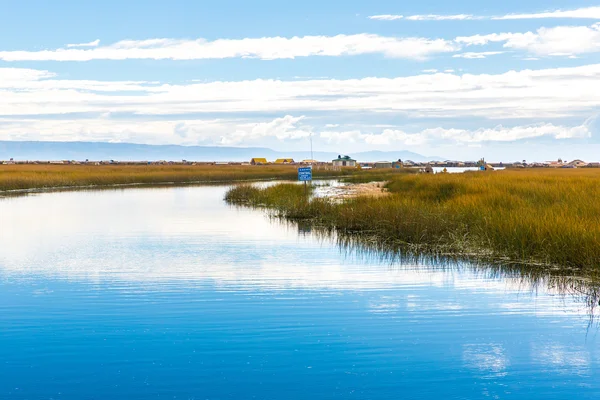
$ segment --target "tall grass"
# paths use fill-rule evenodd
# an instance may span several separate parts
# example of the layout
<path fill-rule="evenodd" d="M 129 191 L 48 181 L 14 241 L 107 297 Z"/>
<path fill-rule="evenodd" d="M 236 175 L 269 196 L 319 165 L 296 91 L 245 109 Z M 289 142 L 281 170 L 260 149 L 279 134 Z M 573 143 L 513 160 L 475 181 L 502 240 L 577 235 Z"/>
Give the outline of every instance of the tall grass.
<path fill-rule="evenodd" d="M 346 234 L 358 234 L 381 243 L 410 246 L 414 249 L 449 254 L 460 254 L 483 258 L 494 258 L 519 262 L 543 264 L 547 268 L 585 271 L 597 277 L 600 271 L 600 171 L 588 169 L 572 170 L 524 170 L 431 175 L 425 174 L 414 175 L 400 174 L 392 177 L 386 186 L 392 195 L 379 198 L 360 197 L 340 203 L 321 199 L 307 200 L 299 189 L 286 186 L 257 189 L 238 194 L 247 204 L 268 206 L 277 215 L 292 219 L 308 219 L 321 226 Z M 230 193 L 242 190 L 234 188 Z"/>
<path fill-rule="evenodd" d="M 257 166 L 225 165 L 77 165 L 25 164 L 23 165 L 0 165 L 0 191 L 39 188 L 90 186 L 105 186 L 119 184 L 148 184 L 202 182 L 224 182 L 246 180 L 269 179 L 297 179 L 297 167 L 284 165 L 280 166 L 271 165 Z M 316 168 L 313 173 L 315 177 L 340 176 L 356 173 L 354 170 L 329 170 Z"/>
<path fill-rule="evenodd" d="M 399 169 L 379 169 L 361 170 L 349 176 L 344 177 L 342 181 L 349 183 L 360 183 L 379 182 L 388 181 L 399 175 L 412 174 L 417 174 L 420 170 L 417 168 L 401 168 Z"/>

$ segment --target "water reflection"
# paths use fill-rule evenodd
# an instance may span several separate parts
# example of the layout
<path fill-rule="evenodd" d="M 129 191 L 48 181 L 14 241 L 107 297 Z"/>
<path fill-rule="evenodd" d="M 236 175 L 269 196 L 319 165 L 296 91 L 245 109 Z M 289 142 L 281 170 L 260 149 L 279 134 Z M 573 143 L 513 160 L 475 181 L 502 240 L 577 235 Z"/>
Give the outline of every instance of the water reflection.
<path fill-rule="evenodd" d="M 263 211 L 226 206 L 222 200 L 226 187 L 187 187 L 52 193 L 0 200 L 0 377 L 0 398 L 22 399 L 33 398 L 117 398 L 144 399 L 156 397 L 201 398 L 325 399 L 354 397 L 371 399 L 408 398 L 596 398 L 600 393 L 600 350 L 595 333 L 588 330 L 591 300 L 598 297 L 593 285 L 583 280 L 500 264 L 487 264 L 393 251 L 301 224 L 292 224 L 267 218 Z"/>
<path fill-rule="evenodd" d="M 224 186 L 114 190 L 85 192 L 63 192 L 0 200 L 0 244 L 0 271 L 13 277 L 44 275 L 65 279 L 122 280 L 154 283 L 172 280 L 189 282 L 208 280 L 220 285 L 255 286 L 272 288 L 345 289 L 361 290 L 391 288 L 401 285 L 423 285 L 485 291 L 556 294 L 567 294 L 585 302 L 588 312 L 598 305 L 599 290 L 592 279 L 565 275 L 564 271 L 549 273 L 533 266 L 455 258 L 383 246 L 375 240 L 354 235 L 339 235 L 326 229 L 316 228 L 305 222 L 295 223 L 266 218 L 262 211 L 224 205 L 222 201 Z"/>

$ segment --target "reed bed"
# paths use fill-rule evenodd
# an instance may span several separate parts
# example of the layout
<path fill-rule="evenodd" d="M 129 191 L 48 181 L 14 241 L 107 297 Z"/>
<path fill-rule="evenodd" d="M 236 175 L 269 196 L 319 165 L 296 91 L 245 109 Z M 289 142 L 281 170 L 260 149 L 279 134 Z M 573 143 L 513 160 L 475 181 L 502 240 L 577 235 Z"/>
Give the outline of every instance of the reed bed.
<path fill-rule="evenodd" d="M 59 187 L 104 186 L 130 184 L 150 184 L 204 182 L 225 182 L 249 180 L 276 179 L 297 179 L 297 167 L 289 165 L 268 165 L 252 166 L 230 165 L 77 165 L 32 164 L 0 165 L 0 191 L 55 188 Z M 313 173 L 316 177 L 339 177 L 356 172 L 352 170 L 315 169 Z"/>
<path fill-rule="evenodd" d="M 364 169 L 343 178 L 343 181 L 347 183 L 359 183 L 382 182 L 389 181 L 395 177 L 399 175 L 417 174 L 421 168 L 402 168 L 400 169 Z"/>
<path fill-rule="evenodd" d="M 379 244 L 406 246 L 417 251 L 425 251 L 540 265 L 547 269 L 570 271 L 584 271 L 587 276 L 599 277 L 600 270 L 600 171 L 592 169 L 560 170 L 531 169 L 488 172 L 470 172 L 462 174 L 398 174 L 390 178 L 386 186 L 392 195 L 378 198 L 361 197 L 340 202 L 323 199 L 308 199 L 300 188 L 287 185 L 251 190 L 241 187 L 233 188 L 227 196 L 228 201 L 268 207 L 273 214 L 284 218 L 309 220 L 322 227 L 346 234 L 357 234 Z"/>

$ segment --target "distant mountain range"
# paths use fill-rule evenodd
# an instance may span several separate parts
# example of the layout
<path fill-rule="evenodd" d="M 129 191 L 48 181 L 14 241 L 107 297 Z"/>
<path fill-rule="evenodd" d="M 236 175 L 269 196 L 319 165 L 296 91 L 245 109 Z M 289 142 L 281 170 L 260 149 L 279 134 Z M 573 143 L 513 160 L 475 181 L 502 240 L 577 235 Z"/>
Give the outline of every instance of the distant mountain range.
<path fill-rule="evenodd" d="M 83 142 L 50 142 L 28 141 L 0 141 L 0 160 L 8 160 L 12 158 L 16 161 L 34 160 L 39 161 L 64 160 L 92 160 L 97 161 L 104 160 L 127 161 L 155 161 L 159 160 L 172 161 L 186 160 L 191 161 L 248 161 L 254 157 L 262 157 L 272 161 L 278 158 L 292 158 L 297 161 L 310 158 L 310 152 L 306 151 L 286 152 L 276 151 L 268 148 L 248 147 L 187 146 L 171 145 L 151 145 L 124 143 Z M 442 158 L 425 156 L 409 151 L 368 151 L 348 154 L 359 161 L 369 162 L 383 160 L 392 161 L 400 159 L 420 162 L 425 161 L 440 161 Z M 314 152 L 314 159 L 321 161 L 329 161 L 337 157 L 340 153 L 328 152 Z"/>

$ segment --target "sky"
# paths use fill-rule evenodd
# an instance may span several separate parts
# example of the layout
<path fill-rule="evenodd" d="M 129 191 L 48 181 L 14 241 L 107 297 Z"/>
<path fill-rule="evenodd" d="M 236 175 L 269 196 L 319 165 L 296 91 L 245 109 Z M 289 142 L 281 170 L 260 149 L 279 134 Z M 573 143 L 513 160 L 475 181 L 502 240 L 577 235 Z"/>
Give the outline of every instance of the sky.
<path fill-rule="evenodd" d="M 262 147 L 283 151 L 309 150 L 311 139 L 315 150 L 348 153 L 372 150 L 404 150 L 450 159 L 502 161 L 572 159 L 600 161 L 600 1 L 506 1 L 500 2 L 423 0 L 418 2 L 382 1 L 216 1 L 59 1 L 0 0 L 0 140 L 126 142 L 130 143 Z"/>

